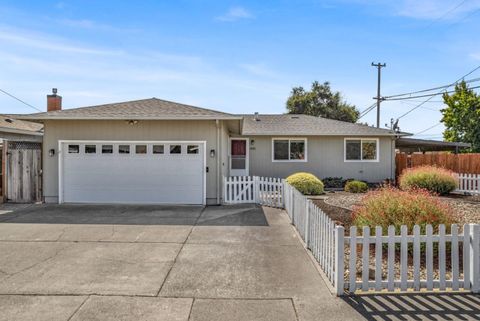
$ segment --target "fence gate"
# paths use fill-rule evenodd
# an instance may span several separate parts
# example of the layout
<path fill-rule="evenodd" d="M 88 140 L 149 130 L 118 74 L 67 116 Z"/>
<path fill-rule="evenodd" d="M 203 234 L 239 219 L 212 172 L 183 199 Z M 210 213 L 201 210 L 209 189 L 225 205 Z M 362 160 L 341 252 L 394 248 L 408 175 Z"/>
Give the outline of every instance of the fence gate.
<path fill-rule="evenodd" d="M 41 189 L 42 184 L 41 177 L 41 143 L 25 142 L 8 142 L 6 169 L 7 193 L 7 201 L 12 202 L 24 203 L 37 202 L 41 201 L 42 196 Z"/>

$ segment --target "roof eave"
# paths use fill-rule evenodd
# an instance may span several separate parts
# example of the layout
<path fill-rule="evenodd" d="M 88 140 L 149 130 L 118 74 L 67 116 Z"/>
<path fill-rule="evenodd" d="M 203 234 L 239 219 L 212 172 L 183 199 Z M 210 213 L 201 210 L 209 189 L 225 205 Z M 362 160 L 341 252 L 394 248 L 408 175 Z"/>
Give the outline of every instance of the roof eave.
<path fill-rule="evenodd" d="M 218 117 L 211 116 L 203 117 L 199 116 L 185 117 L 154 117 L 142 116 L 140 117 L 132 115 L 133 116 L 109 117 L 97 117 L 99 116 L 91 117 L 56 117 L 50 116 L 44 117 L 22 116 L 16 118 L 20 120 L 35 121 L 40 122 L 46 120 L 242 120 L 242 117 L 230 116 L 216 116 Z"/>
<path fill-rule="evenodd" d="M 35 131 L 24 130 L 8 128 L 9 127 L 0 127 L 0 132 L 5 132 L 9 133 L 26 135 L 39 136 L 43 136 L 43 132 Z"/>

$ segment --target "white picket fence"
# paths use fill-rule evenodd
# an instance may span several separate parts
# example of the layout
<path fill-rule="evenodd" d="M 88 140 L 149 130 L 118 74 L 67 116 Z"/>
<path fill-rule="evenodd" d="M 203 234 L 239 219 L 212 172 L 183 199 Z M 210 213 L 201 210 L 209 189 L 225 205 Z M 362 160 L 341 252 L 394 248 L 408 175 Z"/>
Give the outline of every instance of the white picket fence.
<path fill-rule="evenodd" d="M 459 184 L 459 188 L 455 191 L 463 193 L 480 194 L 480 174 L 464 174 L 460 173 L 462 174 L 458 174 Z"/>
<path fill-rule="evenodd" d="M 274 207 L 283 208 L 284 204 L 284 183 L 283 179 L 267 177 L 249 176 L 236 176 L 232 177 L 224 177 L 223 182 L 223 202 L 227 204 L 250 203 L 254 203 Z"/>
<path fill-rule="evenodd" d="M 284 207 L 292 223 L 319 264 L 338 295 L 343 295 L 347 290 L 349 293 L 374 291 L 401 292 L 427 290 L 433 291 L 464 290 L 480 294 L 480 224 L 466 224 L 460 232 L 458 225 L 451 225 L 448 235 L 446 226 L 440 225 L 435 233 L 431 225 L 426 225 L 422 235 L 420 226 L 414 226 L 412 235 L 408 235 L 406 226 L 401 227 L 397 234 L 394 226 L 390 226 L 385 234 L 381 227 L 377 227 L 371 236 L 369 227 L 363 227 L 361 234 L 356 227 L 351 227 L 347 237 L 343 227 L 338 225 L 309 199 L 283 180 L 271 178 L 251 177 L 224 177 L 224 203 L 255 203 L 277 207 Z"/>
<path fill-rule="evenodd" d="M 464 225 L 462 234 L 460 234 L 458 226 L 454 224 L 451 228 L 451 233 L 446 235 L 446 228 L 443 224 L 438 226 L 438 233 L 434 234 L 431 224 L 426 226 L 425 233 L 421 234 L 421 226 L 415 225 L 413 229 L 413 235 L 408 235 L 406 226 L 402 226 L 398 236 L 394 226 L 389 226 L 387 235 L 383 235 L 382 227 L 376 227 L 374 235 L 370 235 L 370 227 L 363 227 L 361 235 L 357 235 L 357 227 L 350 227 L 350 236 L 344 237 L 343 227 L 337 226 L 335 229 L 338 236 L 339 260 L 345 262 L 344 252 L 344 244 L 349 247 L 348 272 L 348 277 L 343 286 L 336 287 L 338 294 L 343 294 L 343 288 L 353 293 L 360 289 L 364 292 L 371 290 L 380 291 L 384 289 L 391 291 L 398 290 L 402 291 L 413 290 L 418 291 L 422 289 L 443 291 L 450 289 L 456 291 L 462 289 L 476 292 L 480 291 L 480 225 L 476 224 Z M 360 261 L 361 278 L 357 279 L 357 268 Z M 449 249 L 450 263 L 447 267 L 447 247 Z M 387 256 L 385 261 L 383 255 L 385 244 L 387 248 Z M 460 252 L 463 257 L 462 268 L 460 268 Z M 343 264 L 337 268 L 342 271 Z M 426 278 L 421 278 L 421 274 L 425 274 Z M 399 279 L 395 276 L 399 274 Z"/>
<path fill-rule="evenodd" d="M 285 209 L 293 224 L 319 264 L 329 281 L 334 285 L 336 284 L 337 273 L 335 261 L 335 248 L 336 243 L 335 234 L 335 223 L 318 207 L 310 200 L 289 184 L 285 183 Z"/>

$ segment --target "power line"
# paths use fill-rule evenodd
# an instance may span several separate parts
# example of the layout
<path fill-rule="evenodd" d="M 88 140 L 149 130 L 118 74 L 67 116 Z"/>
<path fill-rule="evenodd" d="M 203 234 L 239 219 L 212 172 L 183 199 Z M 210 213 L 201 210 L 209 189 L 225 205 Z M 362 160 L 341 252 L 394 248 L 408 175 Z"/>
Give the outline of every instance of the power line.
<path fill-rule="evenodd" d="M 450 93 L 455 92 L 455 90 L 451 90 L 449 91 L 442 91 L 437 93 L 431 94 L 420 95 L 408 97 L 392 98 L 387 98 L 389 99 L 384 98 L 385 101 L 392 101 L 407 100 L 417 98 L 421 98 L 435 96 L 442 95 L 445 93 Z M 480 88 L 480 86 L 476 86 L 472 87 L 469 87 L 469 89 L 476 89 Z"/>
<path fill-rule="evenodd" d="M 365 110 L 361 112 L 358 119 L 360 119 L 366 115 L 376 107 L 377 103 L 376 102 L 374 103 L 370 106 L 365 109 Z"/>
<path fill-rule="evenodd" d="M 435 97 L 435 95 L 433 95 L 421 103 L 412 108 L 397 118 L 397 120 L 402 118 L 423 105 Z M 450 85 L 452 86 L 456 84 L 460 81 L 466 77 L 467 77 L 476 71 L 480 69 L 480 65 L 478 66 L 466 74 L 461 77 L 453 83 Z"/>
<path fill-rule="evenodd" d="M 420 93 L 427 92 L 440 89 L 448 88 L 452 86 L 452 84 L 447 84 L 449 85 L 445 85 L 427 89 L 420 90 L 412 92 L 400 94 L 397 94 L 388 96 L 384 96 L 383 99 L 387 99 L 404 96 L 416 94 Z M 469 79 L 471 80 L 466 80 L 465 83 L 470 83 L 480 81 L 480 76 L 479 78 Z M 413 98 L 415 97 L 410 97 Z"/>
<path fill-rule="evenodd" d="M 10 93 L 2 89 L 0 89 L 0 93 L 1 92 L 18 101 L 24 104 L 29 107 L 34 109 L 40 112 L 44 112 L 43 111 L 36 107 L 24 101 Z"/>
<path fill-rule="evenodd" d="M 427 28 L 431 26 L 437 22 L 441 20 L 449 14 L 457 9 L 463 5 L 468 1 L 466 0 L 464 0 L 462 1 L 454 7 L 453 7 L 445 12 L 444 14 L 437 18 L 428 25 Z"/>
<path fill-rule="evenodd" d="M 418 135 L 428 131 L 436 127 L 437 127 L 443 123 L 438 123 L 421 131 L 414 134 L 414 135 Z"/>

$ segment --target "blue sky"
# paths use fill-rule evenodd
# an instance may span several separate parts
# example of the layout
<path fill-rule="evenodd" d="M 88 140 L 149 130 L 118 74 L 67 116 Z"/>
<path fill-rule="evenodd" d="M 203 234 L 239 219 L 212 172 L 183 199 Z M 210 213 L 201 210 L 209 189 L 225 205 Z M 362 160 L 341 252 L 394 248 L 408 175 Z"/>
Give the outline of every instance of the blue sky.
<path fill-rule="evenodd" d="M 293 86 L 301 85 L 307 87 L 314 80 L 331 82 L 333 89 L 341 91 L 345 99 L 362 110 L 373 103 L 372 97 L 376 94 L 376 70 L 370 66 L 372 61 L 386 62 L 388 67 L 383 70 L 382 94 L 388 95 L 450 83 L 480 64 L 480 0 L 453 1 L 416 0 L 263 1 L 24 1 L 0 1 L 0 87 L 41 109 L 45 109 L 46 97 L 52 87 L 57 87 L 64 100 L 64 108 L 154 97 L 177 101 L 234 113 L 280 113 L 285 111 L 285 102 Z M 400 129 L 416 133 L 434 125 L 440 120 L 440 97 L 433 100 L 400 120 Z M 382 124 L 402 114 L 417 102 L 387 102 L 383 104 Z M 0 95 L 0 113 L 29 113 L 35 111 L 4 95 Z M 443 126 L 437 126 L 419 136 L 423 138 L 440 138 Z M 373 124 L 376 116 L 372 112 L 361 120 Z M 470 77 L 480 77 L 479 71 Z"/>

